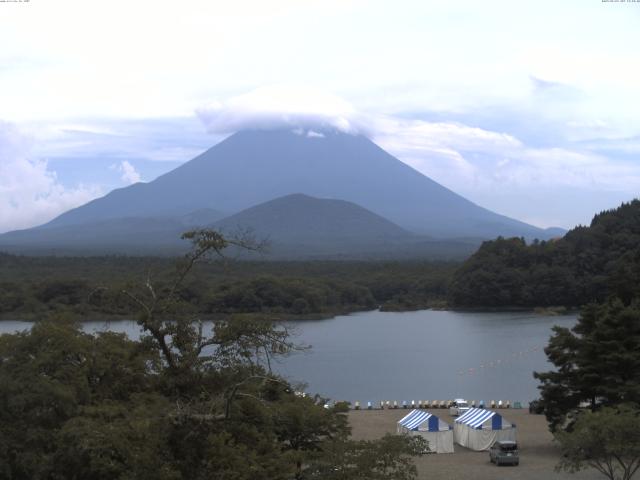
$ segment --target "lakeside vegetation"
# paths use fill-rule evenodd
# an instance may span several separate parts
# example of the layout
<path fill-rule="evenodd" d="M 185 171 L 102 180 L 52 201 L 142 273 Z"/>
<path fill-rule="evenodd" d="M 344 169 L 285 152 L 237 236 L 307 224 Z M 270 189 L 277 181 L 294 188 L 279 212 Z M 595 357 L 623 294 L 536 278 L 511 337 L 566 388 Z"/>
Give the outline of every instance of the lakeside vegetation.
<path fill-rule="evenodd" d="M 178 293 L 191 310 L 207 317 L 237 313 L 257 314 L 275 319 L 290 316 L 315 318 L 381 307 L 386 310 L 408 310 L 442 306 L 446 301 L 448 281 L 459 264 L 454 262 L 344 262 L 334 261 L 288 262 L 212 261 L 201 265 L 180 288 Z M 164 288 L 174 272 L 174 259 L 159 257 L 132 257 L 114 256 L 92 257 L 31 257 L 0 254 L 0 318 L 35 320 L 62 313 L 77 319 L 132 318 L 138 307 L 121 294 L 128 286 L 151 279 Z"/>
<path fill-rule="evenodd" d="M 595 216 L 589 227 L 581 226 L 569 231 L 563 238 L 553 241 L 534 242 L 528 245 L 520 238 L 503 238 L 483 243 L 479 250 L 456 271 L 450 285 L 448 297 L 452 305 L 464 307 L 545 307 L 554 306 L 577 307 L 593 302 L 602 302 L 611 297 L 617 297 L 627 304 L 640 293 L 640 201 L 634 200 L 615 209 L 605 211 Z"/>
<path fill-rule="evenodd" d="M 273 319 L 296 318 L 318 318 L 377 308 L 388 311 L 399 311 L 429 308 L 531 309 L 541 312 L 561 313 L 592 302 L 602 302 L 611 297 L 617 297 L 627 304 L 640 293 L 640 201 L 634 201 L 596 215 L 589 227 L 576 227 L 559 240 L 526 242 L 519 238 L 501 238 L 483 243 L 477 252 L 463 263 L 426 261 L 212 261 L 203 265 L 177 292 L 191 310 L 209 318 L 237 313 L 252 314 Z M 131 318 L 137 307 L 121 295 L 128 285 L 151 279 L 163 288 L 174 271 L 174 259 L 163 257 L 100 256 L 96 257 L 28 257 L 0 253 L 0 318 L 34 320 L 60 313 L 79 319 L 102 319 Z"/>

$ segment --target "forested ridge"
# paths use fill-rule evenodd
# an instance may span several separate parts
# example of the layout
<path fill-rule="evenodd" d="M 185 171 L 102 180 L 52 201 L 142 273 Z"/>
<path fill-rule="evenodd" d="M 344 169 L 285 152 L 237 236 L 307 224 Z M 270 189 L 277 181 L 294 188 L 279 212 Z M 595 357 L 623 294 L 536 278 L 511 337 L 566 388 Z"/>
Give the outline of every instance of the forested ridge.
<path fill-rule="evenodd" d="M 401 310 L 425 308 L 444 304 L 451 274 L 459 264 L 451 262 L 350 262 L 328 261 L 298 262 L 213 261 L 201 265 L 180 287 L 178 294 L 190 308 L 204 316 L 213 316 L 237 313 L 266 314 L 276 318 L 291 316 L 326 316 L 381 307 L 388 310 Z M 112 256 L 94 257 L 31 257 L 0 254 L 0 317 L 14 319 L 40 319 L 63 312 L 79 320 L 130 317 L 138 308 L 121 293 L 130 285 L 152 279 L 163 289 L 173 272 L 175 260 L 169 258 Z"/>
<path fill-rule="evenodd" d="M 527 242 L 520 238 L 501 238 L 483 243 L 477 252 L 464 263 L 417 261 L 293 261 L 283 262 L 255 261 L 213 262 L 204 265 L 181 288 L 179 294 L 195 310 L 204 315 L 243 313 L 269 314 L 275 316 L 325 316 L 380 307 L 385 310 L 404 310 L 439 307 L 529 308 L 555 306 L 578 307 L 615 296 L 627 303 L 640 292 L 640 201 L 636 200 L 596 215 L 590 225 L 576 227 L 559 240 Z M 152 278 L 161 284 L 172 272 L 173 260 L 169 258 L 112 256 L 90 257 L 32 257 L 0 254 L 0 317 L 32 319 L 62 311 L 80 318 L 114 318 L 130 316 L 135 307 L 120 298 L 122 290 L 130 283 Z"/>
<path fill-rule="evenodd" d="M 597 214 L 589 226 L 579 226 L 568 232 L 563 238 L 549 241 L 536 241 L 530 244 L 519 238 L 501 238 L 483 243 L 479 250 L 455 272 L 449 290 L 450 305 L 462 307 L 541 307 L 558 305 L 576 307 L 592 302 L 600 302 L 614 295 L 627 303 L 640 293 L 640 200 L 634 200 L 617 208 Z"/>

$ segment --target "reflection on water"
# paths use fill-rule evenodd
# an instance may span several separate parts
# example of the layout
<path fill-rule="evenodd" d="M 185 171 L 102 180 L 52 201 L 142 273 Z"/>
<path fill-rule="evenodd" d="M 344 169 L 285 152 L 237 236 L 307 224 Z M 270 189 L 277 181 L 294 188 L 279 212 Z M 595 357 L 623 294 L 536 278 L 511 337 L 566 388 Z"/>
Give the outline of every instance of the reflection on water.
<path fill-rule="evenodd" d="M 293 381 L 307 381 L 309 392 L 317 392 L 334 399 L 369 401 L 390 400 L 426 400 L 462 398 L 489 401 L 493 399 L 528 401 L 537 396 L 536 382 L 531 374 L 535 370 L 546 370 L 550 368 L 543 351 L 554 324 L 569 327 L 575 323 L 576 316 L 549 317 L 525 313 L 491 313 L 436 311 L 425 311 L 399 313 L 370 311 L 326 320 L 286 322 L 288 326 L 295 326 L 297 342 L 313 346 L 311 350 L 294 354 L 278 362 L 274 368 Z M 134 321 L 84 322 L 83 329 L 88 332 L 108 330 L 127 333 L 131 338 L 139 338 L 140 328 Z M 0 333 L 29 329 L 29 322 L 3 321 L 0 325 Z"/>

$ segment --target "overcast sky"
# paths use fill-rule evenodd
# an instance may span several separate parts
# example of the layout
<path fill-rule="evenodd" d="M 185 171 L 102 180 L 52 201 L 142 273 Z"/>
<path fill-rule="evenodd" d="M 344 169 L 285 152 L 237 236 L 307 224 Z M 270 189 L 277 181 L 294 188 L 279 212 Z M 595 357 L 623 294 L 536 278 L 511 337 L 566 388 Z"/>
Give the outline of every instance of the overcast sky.
<path fill-rule="evenodd" d="M 323 123 L 368 136 L 404 162 L 484 207 L 543 227 L 587 224 L 594 213 L 638 196 L 640 189 L 640 3 L 613 3 L 600 0 L 474 1 L 241 0 L 227 1 L 142 1 L 33 0 L 20 2 L 0 2 L 0 231 L 34 226 L 106 192 L 139 181 L 148 181 L 188 160 L 238 128 Z"/>

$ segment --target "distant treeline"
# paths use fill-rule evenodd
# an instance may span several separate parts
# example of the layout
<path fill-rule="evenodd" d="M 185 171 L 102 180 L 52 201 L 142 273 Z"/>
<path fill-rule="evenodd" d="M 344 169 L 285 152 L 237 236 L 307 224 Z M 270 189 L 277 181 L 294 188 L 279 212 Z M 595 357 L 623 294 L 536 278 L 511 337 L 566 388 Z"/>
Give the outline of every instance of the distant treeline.
<path fill-rule="evenodd" d="M 495 307 L 516 306 L 520 307 L 569 306 L 579 306 L 593 302 L 601 302 L 610 297 L 618 297 L 627 305 L 640 294 L 640 201 L 634 200 L 613 210 L 605 211 L 595 216 L 589 227 L 578 226 L 556 241 L 537 242 L 527 245 L 524 240 L 516 238 L 507 239 L 501 238 L 483 244 L 478 251 L 456 271 L 450 286 L 448 299 L 451 305 L 466 307 Z"/>
<path fill-rule="evenodd" d="M 218 261 L 197 266 L 193 276 L 179 289 L 179 295 L 192 307 L 194 312 L 206 317 L 234 313 L 257 313 L 275 316 L 325 316 L 380 307 L 389 310 L 409 310 L 444 305 L 451 276 L 459 264 L 430 262 L 274 262 Z M 131 317 L 138 309 L 124 292 L 151 279 L 161 288 L 168 288 L 168 280 L 174 270 L 175 259 L 152 257 L 31 257 L 0 254 L 0 317 L 16 319 L 38 319 L 63 312 L 77 318 L 116 318 Z"/>

